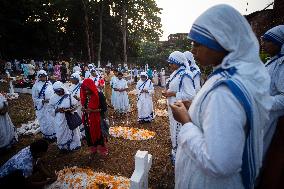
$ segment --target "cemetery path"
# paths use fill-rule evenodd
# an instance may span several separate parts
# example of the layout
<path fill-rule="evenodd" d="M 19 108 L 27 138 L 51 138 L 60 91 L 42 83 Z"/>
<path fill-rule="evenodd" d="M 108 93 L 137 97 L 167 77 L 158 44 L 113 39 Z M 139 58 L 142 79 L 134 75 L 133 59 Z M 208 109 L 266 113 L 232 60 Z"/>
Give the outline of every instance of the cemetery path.
<path fill-rule="evenodd" d="M 108 174 L 124 176 L 130 178 L 134 170 L 134 157 L 138 149 L 139 150 L 145 150 L 153 155 L 153 163 L 149 175 L 149 188 L 154 189 L 161 189 L 174 188 L 174 168 L 171 163 L 169 155 L 171 147 L 168 117 L 156 117 L 154 122 L 140 125 L 137 121 L 136 95 L 129 95 L 131 106 L 131 111 L 129 114 L 129 123 L 128 125 L 121 123 L 126 119 L 114 119 L 110 118 L 110 122 L 114 121 L 115 122 L 114 126 L 126 126 L 145 129 L 156 132 L 156 134 L 154 138 L 147 140 L 137 141 L 118 138 L 110 137 L 108 142 L 109 154 L 105 158 L 97 154 L 95 155 L 91 155 L 84 141 L 82 148 L 74 152 L 67 154 L 60 154 L 55 143 L 51 144 L 47 154 L 43 159 L 51 171 L 58 171 L 62 169 L 66 166 L 88 167 L 97 172 L 104 172 Z M 35 117 L 31 95 L 25 94 L 20 94 L 19 99 L 15 100 L 9 101 L 9 114 L 14 124 L 19 128 L 21 124 L 35 119 Z M 34 140 L 42 136 L 39 134 L 35 136 L 20 136 L 19 142 L 3 154 L 1 154 L 0 165 L 1 165 L 21 149 L 29 144 Z M 165 109 L 166 105 L 157 104 L 157 101 L 162 98 L 161 94 L 162 88 L 156 86 L 155 90 L 154 101 L 154 107 L 160 109 Z M 0 91 L 7 91 L 8 87 L 6 83 L 1 83 L 0 87 Z M 109 115 L 113 115 L 113 110 L 109 109 Z M 130 86 L 130 90 L 134 89 L 134 85 Z M 36 177 L 40 177 L 40 175 L 36 175 Z"/>

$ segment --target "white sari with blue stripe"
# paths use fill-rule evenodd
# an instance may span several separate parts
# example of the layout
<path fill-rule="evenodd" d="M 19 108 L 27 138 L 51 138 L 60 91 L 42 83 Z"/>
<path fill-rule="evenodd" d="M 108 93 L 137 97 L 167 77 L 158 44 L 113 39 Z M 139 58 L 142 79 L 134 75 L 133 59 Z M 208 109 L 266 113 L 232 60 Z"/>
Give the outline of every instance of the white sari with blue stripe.
<path fill-rule="evenodd" d="M 169 106 L 169 104 L 172 104 L 178 100 L 192 100 L 196 94 L 195 90 L 194 81 L 192 78 L 192 73 L 181 66 L 170 75 L 170 79 L 168 85 L 168 91 L 177 93 L 175 97 L 169 97 L 168 99 L 168 111 L 170 126 L 170 130 L 172 145 L 172 154 L 174 159 L 177 147 L 177 138 L 181 125 L 181 124 L 174 119 L 171 109 Z"/>
<path fill-rule="evenodd" d="M 201 188 L 205 189 L 238 188 L 253 189 L 257 177 L 262 164 L 263 146 L 263 130 L 268 121 L 268 112 L 271 107 L 271 98 L 269 95 L 269 88 L 270 78 L 264 66 L 259 57 L 259 44 L 247 21 L 240 13 L 230 6 L 226 5 L 217 5 L 212 7 L 198 17 L 189 33 L 189 38 L 197 43 L 217 51 L 228 52 L 219 65 L 220 69 L 225 71 L 212 76 L 204 85 L 198 93 L 191 105 L 189 112 L 192 122 L 187 123 L 182 127 L 179 137 L 177 157 L 175 170 L 176 176 L 176 188 Z"/>
<path fill-rule="evenodd" d="M 151 121 L 154 119 L 153 104 L 152 97 L 154 93 L 154 88 L 153 84 L 150 79 L 143 81 L 140 79 L 137 84 L 136 86 L 137 96 L 137 101 L 138 117 L 138 121 Z M 148 91 L 148 93 L 143 92 L 142 94 L 141 92 L 143 89 Z"/>

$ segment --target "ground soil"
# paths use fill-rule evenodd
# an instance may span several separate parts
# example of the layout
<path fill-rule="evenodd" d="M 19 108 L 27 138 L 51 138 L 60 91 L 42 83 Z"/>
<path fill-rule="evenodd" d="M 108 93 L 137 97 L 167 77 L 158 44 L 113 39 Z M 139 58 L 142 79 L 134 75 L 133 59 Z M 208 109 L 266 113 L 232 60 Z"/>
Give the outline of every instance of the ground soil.
<path fill-rule="evenodd" d="M 130 94 L 131 110 L 128 117 L 129 124 L 127 126 L 146 129 L 156 132 L 156 136 L 152 139 L 141 141 L 134 141 L 111 137 L 109 138 L 108 142 L 109 154 L 105 157 L 98 155 L 92 155 L 84 141 L 82 148 L 74 152 L 67 154 L 60 154 L 55 142 L 53 143 L 49 147 L 47 155 L 43 158 L 46 164 L 52 171 L 58 171 L 67 166 L 88 167 L 98 172 L 104 172 L 108 174 L 124 176 L 130 178 L 134 170 L 134 157 L 137 150 L 145 150 L 153 155 L 153 162 L 149 176 L 149 188 L 156 189 L 161 189 L 174 188 L 174 168 L 171 163 L 169 155 L 170 155 L 170 146 L 171 146 L 169 130 L 169 124 L 168 117 L 156 117 L 152 123 L 142 124 L 138 124 L 137 121 L 136 96 Z M 16 127 L 20 127 L 22 123 L 26 123 L 31 120 L 35 120 L 35 115 L 31 95 L 25 94 L 20 94 L 19 99 L 15 100 L 9 101 L 9 114 Z M 29 144 L 36 139 L 41 138 L 41 134 L 34 136 L 19 136 L 19 142 L 10 149 L 0 155 L 0 166 L 21 149 Z M 126 118 L 112 118 L 113 110 L 109 109 L 110 123 L 114 122 L 114 126 L 126 126 Z M 161 98 L 161 94 L 162 88 L 156 86 L 155 90 L 154 101 L 155 108 L 164 109 L 167 107 L 156 104 L 157 100 Z M 0 91 L 8 92 L 8 87 L 7 83 L 0 83 Z M 133 89 L 134 85 L 129 87 Z"/>

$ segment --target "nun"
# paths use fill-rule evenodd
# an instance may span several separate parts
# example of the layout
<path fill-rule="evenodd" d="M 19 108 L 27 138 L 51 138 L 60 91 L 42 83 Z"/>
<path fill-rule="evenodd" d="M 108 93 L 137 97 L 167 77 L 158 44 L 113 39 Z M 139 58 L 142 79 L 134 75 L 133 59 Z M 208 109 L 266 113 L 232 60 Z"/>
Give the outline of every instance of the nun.
<path fill-rule="evenodd" d="M 280 25 L 272 28 L 266 32 L 262 37 L 262 46 L 265 52 L 267 52 L 272 58 L 266 62 L 265 67 L 266 67 L 271 78 L 270 89 L 270 94 L 273 98 L 273 105 L 270 111 L 270 123 L 266 125 L 264 132 L 264 154 L 266 154 L 276 129 L 277 122 L 279 117 L 284 115 L 284 25 Z"/>
<path fill-rule="evenodd" d="M 58 81 L 53 84 L 53 87 L 55 94 L 52 96 L 48 105 L 50 114 L 54 117 L 54 124 L 56 133 L 57 143 L 58 148 L 63 152 L 66 152 L 78 149 L 81 147 L 81 142 L 80 140 L 81 136 L 79 127 L 76 128 L 72 130 L 70 130 L 65 116 L 65 112 L 69 111 L 73 112 L 77 110 L 78 101 L 71 95 L 70 94 L 63 83 L 59 81 Z"/>
<path fill-rule="evenodd" d="M 32 88 L 32 97 L 34 104 L 36 116 L 37 120 L 38 119 L 40 127 L 40 130 L 44 138 L 48 140 L 54 140 L 56 136 L 55 135 L 54 122 L 54 118 L 49 114 L 48 109 L 48 104 L 50 99 L 54 94 L 53 88 L 51 82 L 48 81 L 47 72 L 43 70 L 39 70 L 37 74 L 37 79 L 35 83 Z"/>
<path fill-rule="evenodd" d="M 167 90 L 162 92 L 162 95 L 167 98 L 168 106 L 168 112 L 170 124 L 170 130 L 172 146 L 171 156 L 174 163 L 175 157 L 178 144 L 177 143 L 177 139 L 179 131 L 182 125 L 174 119 L 171 109 L 169 105 L 179 100 L 187 102 L 192 101 L 196 93 L 195 88 L 195 84 L 193 78 L 193 73 L 189 69 L 188 61 L 183 53 L 178 51 L 173 51 L 170 55 L 167 61 L 168 61 L 170 68 L 172 72 L 166 86 Z"/>
<path fill-rule="evenodd" d="M 140 75 L 140 79 L 137 83 L 136 88 L 137 94 L 137 98 L 138 118 L 138 122 L 141 123 L 151 122 L 154 118 L 153 106 L 153 102 L 152 97 L 154 93 L 154 87 L 152 82 L 148 77 L 146 72 L 142 72 Z"/>
<path fill-rule="evenodd" d="M 199 188 L 206 189 L 219 189 L 223 188 L 238 189 L 253 189 L 262 164 L 263 140 L 262 136 L 264 126 L 268 120 L 268 112 L 271 105 L 271 98 L 269 95 L 269 88 L 270 80 L 269 75 L 259 57 L 259 45 L 257 39 L 245 17 L 232 7 L 228 5 L 217 5 L 210 8 L 198 17 L 193 24 L 188 36 L 193 42 L 193 47 L 191 51 L 200 65 L 205 66 L 213 66 L 214 70 L 193 100 L 188 111 L 182 102 L 177 102 L 171 105 L 175 120 L 180 122 L 182 126 L 178 138 L 178 148 L 176 156 L 175 173 L 175 189 Z"/>
<path fill-rule="evenodd" d="M 4 95 L 3 96 L 0 92 L 0 123 L 1 127 L 0 132 L 0 153 L 3 149 L 4 150 L 11 147 L 11 145 L 15 143 L 18 139 L 17 132 L 16 134 L 16 129 L 13 124 L 8 113 L 8 104 L 7 100 Z"/>
<path fill-rule="evenodd" d="M 70 95 L 74 97 L 77 101 L 77 112 L 81 117 L 82 119 L 81 102 L 80 94 L 81 82 L 81 78 L 79 72 L 74 72 L 70 77 L 71 86 L 69 87 L 69 91 Z M 83 125 L 81 125 L 80 128 L 80 130 L 82 138 L 86 137 L 85 136 L 85 133 Z"/>

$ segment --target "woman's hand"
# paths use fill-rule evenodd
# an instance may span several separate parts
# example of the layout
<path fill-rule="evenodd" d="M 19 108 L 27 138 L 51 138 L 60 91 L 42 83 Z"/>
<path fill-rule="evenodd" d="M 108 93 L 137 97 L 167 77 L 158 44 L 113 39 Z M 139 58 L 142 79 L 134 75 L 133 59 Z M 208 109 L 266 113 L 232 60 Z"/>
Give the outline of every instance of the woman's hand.
<path fill-rule="evenodd" d="M 186 100 L 184 101 L 182 101 L 182 102 L 186 108 L 188 111 L 190 106 L 192 102 L 193 101 Z"/>
<path fill-rule="evenodd" d="M 173 104 L 170 104 L 170 108 L 171 107 L 174 119 L 182 124 L 184 124 L 192 121 L 191 120 L 191 119 L 185 106 L 182 101 L 178 101 Z"/>
<path fill-rule="evenodd" d="M 78 101 L 80 101 L 80 97 L 79 97 L 75 95 L 73 97 Z"/>
<path fill-rule="evenodd" d="M 162 94 L 163 96 L 169 98 L 167 97 L 172 97 L 176 96 L 176 93 L 175 92 L 167 91 L 163 91 Z"/>
<path fill-rule="evenodd" d="M 60 112 L 60 113 L 64 113 L 65 112 L 64 108 L 57 108 L 55 111 L 55 113 Z"/>

